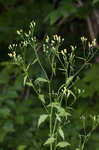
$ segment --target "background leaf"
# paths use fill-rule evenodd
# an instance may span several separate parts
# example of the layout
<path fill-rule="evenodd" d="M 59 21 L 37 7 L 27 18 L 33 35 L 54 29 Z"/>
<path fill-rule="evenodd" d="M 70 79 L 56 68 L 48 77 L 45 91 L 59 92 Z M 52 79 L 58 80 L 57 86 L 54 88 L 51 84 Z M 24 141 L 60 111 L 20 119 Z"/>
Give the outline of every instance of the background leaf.
<path fill-rule="evenodd" d="M 59 142 L 57 145 L 57 147 L 62 147 L 60 148 L 66 147 L 71 145 L 67 142 L 65 141 L 61 141 L 63 142 Z"/>
<path fill-rule="evenodd" d="M 48 117 L 48 115 L 46 114 L 42 114 L 44 115 L 40 115 L 40 117 L 38 121 L 38 128 Z"/>

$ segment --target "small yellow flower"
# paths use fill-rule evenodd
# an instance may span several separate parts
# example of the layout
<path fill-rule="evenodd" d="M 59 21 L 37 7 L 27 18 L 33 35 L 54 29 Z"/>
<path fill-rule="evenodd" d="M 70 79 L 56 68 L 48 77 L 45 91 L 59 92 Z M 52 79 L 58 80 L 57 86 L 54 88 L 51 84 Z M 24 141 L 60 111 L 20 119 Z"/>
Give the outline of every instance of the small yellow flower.
<path fill-rule="evenodd" d="M 30 37 L 29 36 L 26 32 L 25 35 L 26 37 Z"/>
<path fill-rule="evenodd" d="M 64 49 L 64 53 L 67 53 L 67 49 Z"/>
<path fill-rule="evenodd" d="M 93 45 L 89 42 L 88 43 L 88 47 L 91 48 L 92 48 Z"/>
<path fill-rule="evenodd" d="M 33 25 L 31 21 L 30 26 L 30 28 L 33 28 Z"/>
<path fill-rule="evenodd" d="M 69 89 L 68 92 L 67 97 L 69 97 L 71 93 L 71 91 Z"/>
<path fill-rule="evenodd" d="M 96 46 L 96 40 L 95 38 L 92 42 L 92 45 L 95 46 Z"/>
<path fill-rule="evenodd" d="M 66 87 L 64 87 L 63 92 L 64 95 L 66 95 Z"/>
<path fill-rule="evenodd" d="M 64 51 L 62 50 L 61 49 L 61 54 L 64 55 Z"/>
<path fill-rule="evenodd" d="M 54 40 L 50 40 L 52 41 L 50 42 L 54 44 L 56 42 Z"/>
<path fill-rule="evenodd" d="M 8 53 L 9 58 L 10 57 L 13 57 L 12 53 Z"/>
<path fill-rule="evenodd" d="M 83 36 L 82 38 L 81 36 L 81 41 L 83 42 L 87 41 L 87 38 Z"/>
<path fill-rule="evenodd" d="M 8 47 L 10 49 L 12 49 L 11 43 Z"/>
<path fill-rule="evenodd" d="M 20 34 L 24 31 L 21 29 L 19 30 L 17 30 L 17 34 L 20 35 L 22 35 Z"/>
<path fill-rule="evenodd" d="M 49 41 L 49 37 L 48 34 L 45 40 L 48 44 Z"/>
<path fill-rule="evenodd" d="M 21 34 L 19 30 L 17 30 L 17 34 L 20 35 Z"/>
<path fill-rule="evenodd" d="M 13 55 L 14 58 L 16 56 L 16 52 L 14 50 Z"/>

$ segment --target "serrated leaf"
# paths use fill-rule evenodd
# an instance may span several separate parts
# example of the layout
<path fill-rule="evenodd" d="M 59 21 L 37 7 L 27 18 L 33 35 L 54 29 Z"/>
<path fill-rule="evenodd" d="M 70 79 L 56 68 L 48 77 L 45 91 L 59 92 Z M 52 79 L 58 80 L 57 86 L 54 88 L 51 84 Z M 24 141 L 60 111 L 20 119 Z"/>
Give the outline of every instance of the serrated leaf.
<path fill-rule="evenodd" d="M 60 148 L 66 147 L 71 145 L 66 141 L 61 141 L 63 142 L 59 142 L 57 145 L 57 147 L 62 147 Z"/>
<path fill-rule="evenodd" d="M 38 78 L 34 81 L 45 82 L 49 82 L 49 81 L 43 78 L 40 77 Z"/>
<path fill-rule="evenodd" d="M 48 138 L 48 139 L 44 144 L 44 145 L 48 145 L 54 143 L 55 139 L 54 137 L 52 137 Z"/>
<path fill-rule="evenodd" d="M 44 115 L 40 115 L 40 117 L 38 121 L 38 127 L 47 119 L 48 115 L 46 114 L 42 114 Z"/>
<path fill-rule="evenodd" d="M 64 141 L 64 133 L 62 129 L 61 130 L 61 126 L 58 131 L 60 136 L 61 136 Z"/>
<path fill-rule="evenodd" d="M 44 95 L 42 93 L 41 95 L 40 93 L 39 98 L 41 101 L 41 102 L 45 103 Z"/>
<path fill-rule="evenodd" d="M 67 112 L 66 112 L 64 108 L 60 107 L 58 111 L 59 112 L 59 116 L 65 117 L 70 116 L 71 116 L 71 114 Z"/>

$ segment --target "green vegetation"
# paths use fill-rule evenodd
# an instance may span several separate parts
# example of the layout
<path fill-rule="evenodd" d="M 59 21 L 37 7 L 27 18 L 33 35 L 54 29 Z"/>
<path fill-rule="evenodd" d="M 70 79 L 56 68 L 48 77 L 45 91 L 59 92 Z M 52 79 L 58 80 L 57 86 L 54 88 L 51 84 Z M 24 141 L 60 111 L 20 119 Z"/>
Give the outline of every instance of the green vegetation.
<path fill-rule="evenodd" d="M 1 46 L 0 67 L 1 67 L 0 74 L 0 150 L 75 150 L 99 150 L 99 101 L 98 103 L 99 95 L 99 79 L 98 75 L 99 71 L 98 54 L 98 13 L 99 1 L 97 0 L 90 1 L 90 0 L 83 1 L 69 0 L 52 0 L 54 1 L 46 0 L 30 0 L 26 1 L 22 0 L 17 0 L 9 1 L 0 1 L 0 42 Z"/>

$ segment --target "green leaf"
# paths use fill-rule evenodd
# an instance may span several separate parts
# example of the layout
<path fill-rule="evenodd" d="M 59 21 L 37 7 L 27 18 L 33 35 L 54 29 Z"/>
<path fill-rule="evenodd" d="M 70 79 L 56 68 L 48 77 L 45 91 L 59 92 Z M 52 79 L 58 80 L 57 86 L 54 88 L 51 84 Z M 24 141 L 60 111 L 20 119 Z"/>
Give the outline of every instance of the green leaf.
<path fill-rule="evenodd" d="M 33 84 L 30 82 L 26 82 L 26 85 L 33 87 Z"/>
<path fill-rule="evenodd" d="M 37 81 L 42 82 L 49 82 L 49 81 L 43 78 L 40 77 L 36 79 L 35 82 Z"/>
<path fill-rule="evenodd" d="M 48 115 L 46 114 L 42 114 L 44 115 L 40 115 L 40 117 L 38 121 L 38 127 L 47 119 Z"/>
<path fill-rule="evenodd" d="M 93 4 L 97 4 L 95 3 L 99 2 L 99 0 L 93 0 Z"/>
<path fill-rule="evenodd" d="M 0 108 L 0 116 L 3 117 L 8 117 L 10 114 L 10 109 L 6 107 L 4 108 Z"/>
<path fill-rule="evenodd" d="M 58 9 L 53 11 L 45 18 L 45 22 L 49 20 L 50 20 L 50 24 L 53 25 L 61 16 L 61 14 L 59 10 Z"/>
<path fill-rule="evenodd" d="M 11 99 L 19 97 L 18 96 L 18 94 L 15 88 L 15 86 L 10 86 L 10 85 L 5 89 L 4 93 L 5 99 Z"/>
<path fill-rule="evenodd" d="M 59 142 L 57 145 L 57 147 L 62 147 L 60 148 L 66 147 L 71 145 L 66 141 L 61 141 L 63 142 Z"/>
<path fill-rule="evenodd" d="M 60 107 L 58 111 L 59 112 L 59 116 L 65 117 L 70 116 L 71 116 L 71 114 L 67 112 L 66 112 L 64 108 Z"/>
<path fill-rule="evenodd" d="M 61 130 L 61 126 L 58 131 L 60 136 L 61 136 L 64 141 L 64 133 L 62 129 Z"/>
<path fill-rule="evenodd" d="M 56 115 L 56 119 L 60 122 L 61 122 L 61 119 L 59 115 L 57 113 Z"/>
<path fill-rule="evenodd" d="M 66 17 L 68 13 L 68 17 L 71 13 L 74 14 L 77 12 L 77 9 L 74 5 L 72 0 L 62 0 L 60 3 L 60 9 L 63 13 L 63 17 L 64 16 L 66 15 Z"/>
<path fill-rule="evenodd" d="M 22 145 L 18 146 L 17 150 L 24 150 L 26 147 L 26 145 Z"/>
<path fill-rule="evenodd" d="M 10 121 L 5 122 L 4 126 L 3 127 L 4 131 L 7 132 L 13 132 L 14 130 L 13 122 L 9 120 Z"/>
<path fill-rule="evenodd" d="M 48 145 L 54 143 L 55 139 L 54 137 L 52 137 L 48 138 L 48 139 L 44 144 L 44 145 Z"/>
<path fill-rule="evenodd" d="M 41 95 L 40 93 L 39 98 L 41 101 L 41 102 L 45 103 L 44 95 L 42 93 Z"/>
<path fill-rule="evenodd" d="M 23 125 L 25 120 L 24 116 L 20 114 L 19 116 L 19 113 L 16 117 L 16 123 L 22 125 Z"/>
<path fill-rule="evenodd" d="M 0 71 L 0 84 L 4 84 L 8 82 L 9 80 L 9 76 L 7 72 L 6 71 L 2 71 L 1 73 Z"/>
<path fill-rule="evenodd" d="M 59 109 L 61 107 L 60 104 L 61 103 L 55 102 L 52 103 L 47 106 L 50 107 L 55 107 L 53 108 Z"/>
<path fill-rule="evenodd" d="M 5 137 L 7 133 L 7 132 L 2 129 L 4 128 L 1 128 L 0 131 L 0 143 L 2 143 L 3 142 Z"/>
<path fill-rule="evenodd" d="M 15 81 L 14 86 L 15 90 L 21 91 L 22 89 L 23 91 L 23 75 L 19 75 L 19 77 L 18 75 Z"/>

